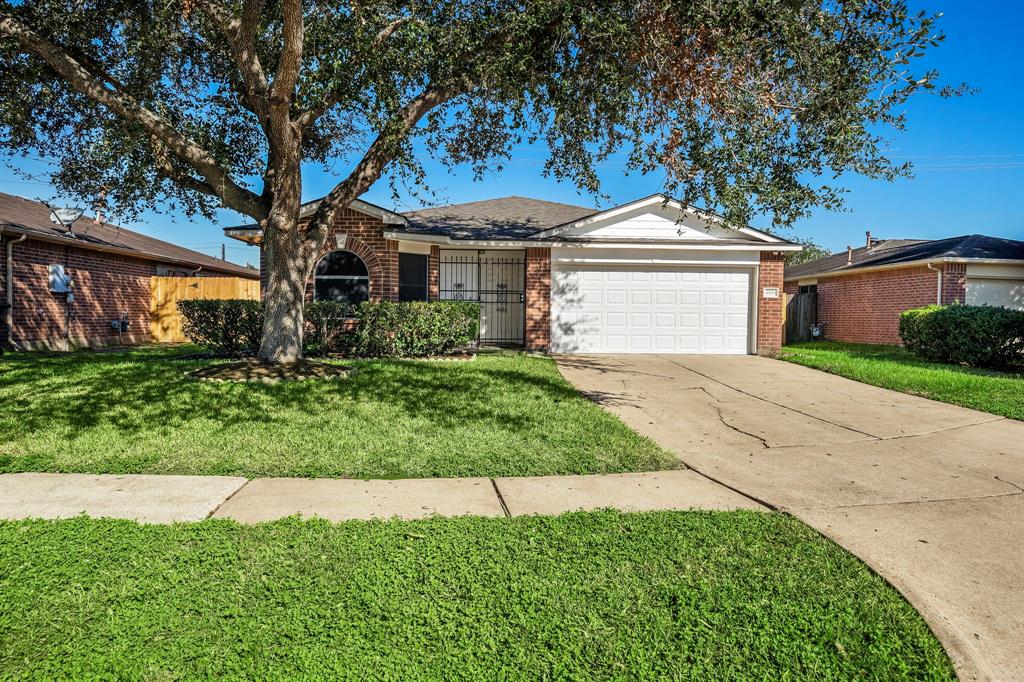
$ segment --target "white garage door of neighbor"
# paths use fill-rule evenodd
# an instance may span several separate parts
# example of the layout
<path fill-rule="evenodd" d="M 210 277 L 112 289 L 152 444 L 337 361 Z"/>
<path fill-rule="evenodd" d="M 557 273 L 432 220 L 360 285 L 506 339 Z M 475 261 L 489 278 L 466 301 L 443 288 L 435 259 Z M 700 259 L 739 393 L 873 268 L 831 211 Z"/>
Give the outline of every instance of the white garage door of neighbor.
<path fill-rule="evenodd" d="M 671 353 L 744 354 L 748 352 L 751 270 L 666 267 L 554 265 L 552 271 L 551 347 L 554 352 L 577 353 Z"/>
<path fill-rule="evenodd" d="M 1001 306 L 1024 311 L 1024 279 L 1002 279 L 968 278 L 966 286 L 966 304 L 971 305 L 982 305 Z"/>

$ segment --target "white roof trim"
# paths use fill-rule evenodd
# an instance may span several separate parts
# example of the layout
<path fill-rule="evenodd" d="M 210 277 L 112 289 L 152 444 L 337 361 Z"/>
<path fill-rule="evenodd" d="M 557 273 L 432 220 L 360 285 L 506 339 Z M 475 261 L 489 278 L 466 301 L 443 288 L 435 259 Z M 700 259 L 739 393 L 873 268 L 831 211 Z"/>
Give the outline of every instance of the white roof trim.
<path fill-rule="evenodd" d="M 698 210 L 692 207 L 683 205 L 678 201 L 661 194 L 657 194 L 603 211 L 585 217 L 535 234 L 533 238 L 544 239 L 557 236 L 580 227 L 618 216 L 638 208 L 650 207 L 655 205 L 668 206 L 682 213 L 687 213 L 707 222 L 713 222 L 725 227 L 725 221 L 720 217 L 714 214 Z M 748 227 L 734 228 L 738 233 L 743 234 L 764 242 L 785 244 L 790 243 L 782 239 L 768 233 Z"/>
<path fill-rule="evenodd" d="M 941 259 L 942 262 L 953 263 L 984 264 L 997 264 L 1020 265 L 1024 265 L 1024 259 L 1004 259 L 982 258 L 967 258 L 945 257 Z"/>
<path fill-rule="evenodd" d="M 388 210 L 361 200 L 357 199 L 350 204 L 349 208 L 379 219 L 386 224 L 399 224 L 404 225 L 408 222 L 406 218 L 400 214 Z M 304 204 L 300 207 L 300 219 L 312 216 L 321 203 L 322 199 L 318 199 Z"/>
<path fill-rule="evenodd" d="M 785 242 L 776 244 L 772 243 L 726 240 L 698 243 L 679 241 L 598 241 L 588 242 L 566 241 L 508 240 L 461 240 L 442 235 L 408 233 L 395 231 L 383 231 L 383 237 L 391 240 L 425 242 L 446 246 L 483 247 L 522 247 L 539 248 L 555 247 L 578 248 L 610 248 L 633 249 L 667 248 L 677 250 L 724 250 L 747 251 L 798 251 L 803 248 L 800 244 Z"/>
<path fill-rule="evenodd" d="M 854 266 L 847 266 L 840 270 L 809 273 L 793 276 L 784 276 L 784 281 L 789 282 L 812 278 L 825 278 L 873 272 L 910 267 L 920 267 L 930 264 L 940 263 L 991 264 L 1024 265 L 1024 260 L 1016 259 L 993 259 L 971 258 L 939 257 L 871 266 L 858 267 Z"/>

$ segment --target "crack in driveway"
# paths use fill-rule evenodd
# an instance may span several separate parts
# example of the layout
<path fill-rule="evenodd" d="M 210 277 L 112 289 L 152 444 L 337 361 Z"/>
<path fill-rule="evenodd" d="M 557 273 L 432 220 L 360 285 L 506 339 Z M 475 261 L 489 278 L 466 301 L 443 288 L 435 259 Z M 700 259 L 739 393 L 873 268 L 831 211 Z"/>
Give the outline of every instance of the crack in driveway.
<path fill-rule="evenodd" d="M 658 358 L 671 363 L 687 371 L 691 372 L 708 380 L 752 398 L 830 425 L 879 440 L 883 438 L 874 434 L 828 420 L 813 414 L 807 413 L 784 404 L 776 402 L 728 384 L 674 360 L 669 356 L 663 356 L 659 355 Z"/>
<path fill-rule="evenodd" d="M 697 386 L 688 390 L 699 390 L 716 402 L 710 406 L 716 410 L 719 421 L 728 428 L 734 431 L 760 441 L 763 448 L 768 449 L 771 447 L 765 438 L 744 430 L 730 423 L 725 419 L 721 405 L 722 400 L 715 396 L 703 386 Z"/>

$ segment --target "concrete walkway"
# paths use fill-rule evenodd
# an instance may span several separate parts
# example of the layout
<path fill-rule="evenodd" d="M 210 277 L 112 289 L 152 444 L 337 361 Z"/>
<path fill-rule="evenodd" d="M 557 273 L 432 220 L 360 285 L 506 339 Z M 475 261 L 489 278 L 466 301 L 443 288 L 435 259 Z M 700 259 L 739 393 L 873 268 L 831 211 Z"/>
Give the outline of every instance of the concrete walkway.
<path fill-rule="evenodd" d="M 475 515 L 492 517 L 557 513 L 613 507 L 626 511 L 689 509 L 726 510 L 767 508 L 690 470 L 595 476 L 554 476 L 550 477 L 375 480 L 279 478 L 249 479 L 235 477 L 24 473 L 0 475 L 0 519 L 67 518 L 83 514 L 94 517 L 122 518 L 147 523 L 169 523 L 224 518 L 253 524 L 294 515 L 339 521 L 352 519 L 391 518 L 415 519 L 435 515 L 450 516 Z"/>
<path fill-rule="evenodd" d="M 1024 680 L 1024 423 L 870 386 L 781 361 L 748 356 L 572 356 L 557 359 L 563 374 L 584 393 L 622 417 L 626 423 L 677 453 L 689 467 L 733 489 L 797 516 L 860 557 L 898 588 L 924 616 L 951 654 L 961 679 Z"/>

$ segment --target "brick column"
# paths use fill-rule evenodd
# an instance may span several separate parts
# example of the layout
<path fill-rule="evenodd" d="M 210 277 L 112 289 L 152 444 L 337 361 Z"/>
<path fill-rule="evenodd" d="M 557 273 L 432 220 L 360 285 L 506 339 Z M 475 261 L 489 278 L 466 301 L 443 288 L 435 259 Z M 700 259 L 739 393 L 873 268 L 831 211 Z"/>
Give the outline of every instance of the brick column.
<path fill-rule="evenodd" d="M 966 303 L 966 264 L 960 263 L 947 263 L 942 266 L 943 273 L 942 292 L 942 303 L 947 305 L 955 302 Z"/>
<path fill-rule="evenodd" d="M 440 296 L 439 291 L 439 246 L 431 246 L 428 258 L 428 300 L 438 300 Z"/>
<path fill-rule="evenodd" d="M 777 355 L 782 345 L 783 331 L 783 308 L 784 304 L 783 289 L 783 255 L 769 252 L 761 252 L 756 295 L 758 304 L 758 310 L 756 340 L 756 351 L 758 355 L 771 356 Z M 778 298 L 764 298 L 764 291 L 766 287 L 778 289 Z"/>
<path fill-rule="evenodd" d="M 526 248 L 525 328 L 524 344 L 527 350 L 544 352 L 548 350 L 550 342 L 550 300 L 551 278 L 551 259 L 550 248 Z"/>
<path fill-rule="evenodd" d="M 385 240 L 385 244 L 384 257 L 382 257 L 382 265 L 386 271 L 384 299 L 390 301 L 399 301 L 399 288 L 398 263 L 399 259 L 398 242 L 394 240 Z"/>

